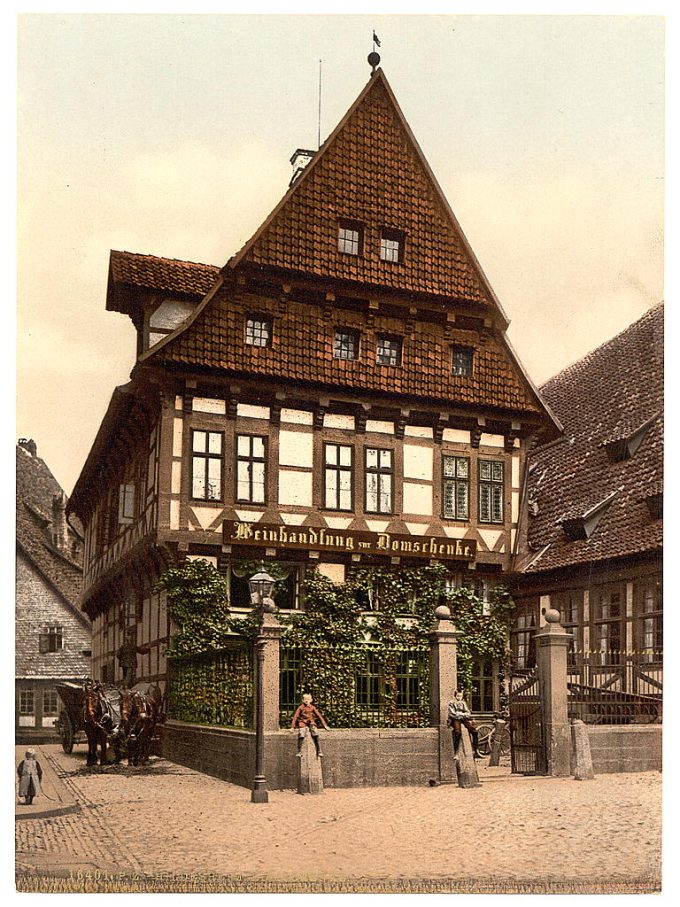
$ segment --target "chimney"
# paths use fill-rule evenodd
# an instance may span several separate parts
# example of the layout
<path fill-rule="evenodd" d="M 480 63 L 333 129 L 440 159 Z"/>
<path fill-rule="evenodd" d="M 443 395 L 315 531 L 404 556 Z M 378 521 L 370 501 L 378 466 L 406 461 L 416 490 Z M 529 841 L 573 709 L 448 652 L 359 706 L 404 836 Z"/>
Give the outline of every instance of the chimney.
<path fill-rule="evenodd" d="M 53 496 L 52 505 L 52 541 L 55 548 L 62 553 L 68 553 L 68 528 L 66 516 L 66 497 L 63 491 Z"/>
<path fill-rule="evenodd" d="M 289 184 L 289 188 L 292 186 L 312 159 L 316 152 L 311 150 L 301 149 L 296 149 L 290 160 L 294 172 Z"/>
<path fill-rule="evenodd" d="M 37 447 L 36 442 L 32 439 L 20 438 L 18 441 L 19 446 L 28 451 L 32 457 L 37 458 Z"/>

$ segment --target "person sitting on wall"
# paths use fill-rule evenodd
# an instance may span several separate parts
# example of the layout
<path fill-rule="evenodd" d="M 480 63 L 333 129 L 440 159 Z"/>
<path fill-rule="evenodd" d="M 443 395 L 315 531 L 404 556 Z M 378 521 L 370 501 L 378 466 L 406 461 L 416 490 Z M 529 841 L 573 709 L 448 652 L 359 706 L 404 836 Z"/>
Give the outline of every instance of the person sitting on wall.
<path fill-rule="evenodd" d="M 35 749 L 27 749 L 25 755 L 25 759 L 21 761 L 17 769 L 17 773 L 19 778 L 19 796 L 24 797 L 24 801 L 25 805 L 31 805 L 34 797 L 40 794 L 42 777 L 42 769 L 40 764 L 36 757 Z"/>
<path fill-rule="evenodd" d="M 298 729 L 298 748 L 297 757 L 301 758 L 302 755 L 301 750 L 304 739 L 309 731 L 315 744 L 317 758 L 318 757 L 324 756 L 320 749 L 319 737 L 316 722 L 319 721 L 326 730 L 330 730 L 329 726 L 323 716 L 313 703 L 313 698 L 311 694 L 305 693 L 302 697 L 302 701 L 295 713 L 292 722 L 292 729 Z"/>
<path fill-rule="evenodd" d="M 453 700 L 449 702 L 448 709 L 448 718 L 447 723 L 452 729 L 454 753 L 457 753 L 462 737 L 462 726 L 465 726 L 470 733 L 472 740 L 474 754 L 474 758 L 483 758 L 478 748 L 479 743 L 477 727 L 471 715 L 470 709 L 464 699 L 462 690 L 457 689 L 454 694 Z"/>

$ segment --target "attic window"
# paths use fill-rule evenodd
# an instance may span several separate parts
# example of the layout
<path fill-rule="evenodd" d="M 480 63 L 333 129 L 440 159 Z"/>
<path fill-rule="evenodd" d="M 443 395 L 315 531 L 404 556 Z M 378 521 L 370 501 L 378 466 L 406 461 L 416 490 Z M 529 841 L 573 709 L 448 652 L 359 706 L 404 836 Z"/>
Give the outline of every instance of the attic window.
<path fill-rule="evenodd" d="M 388 229 L 383 229 L 381 234 L 380 247 L 380 258 L 384 261 L 398 263 L 403 260 L 404 244 L 405 235 L 400 231 Z"/>
<path fill-rule="evenodd" d="M 565 534 L 569 540 L 573 541 L 578 540 L 584 540 L 590 538 L 597 527 L 602 517 L 617 494 L 618 494 L 618 489 L 601 501 L 582 514 L 570 514 L 564 517 L 559 521 Z"/>
<path fill-rule="evenodd" d="M 379 365 L 396 366 L 400 366 L 402 359 L 402 339 L 396 336 L 378 335 L 376 351 L 376 360 Z"/>
<path fill-rule="evenodd" d="M 360 338 L 358 332 L 354 330 L 343 328 L 336 328 L 334 338 L 333 355 L 335 359 L 353 360 L 358 359 Z"/>
<path fill-rule="evenodd" d="M 258 347 L 266 347 L 271 345 L 272 329 L 272 323 L 270 319 L 255 315 L 247 316 L 245 338 L 246 344 Z"/>
<path fill-rule="evenodd" d="M 361 254 L 363 241 L 363 228 L 359 223 L 341 222 L 338 228 L 338 251 L 344 254 L 357 256 Z"/>
<path fill-rule="evenodd" d="M 473 365 L 473 349 L 470 347 L 457 345 L 452 348 L 452 374 L 455 376 L 471 376 Z"/>
<path fill-rule="evenodd" d="M 620 462 L 632 458 L 641 444 L 653 422 L 657 417 L 657 413 L 635 429 L 627 433 L 621 433 L 603 441 L 600 446 L 604 447 L 610 462 Z"/>
<path fill-rule="evenodd" d="M 63 647 L 63 627 L 59 626 L 51 626 L 39 634 L 39 651 L 41 654 L 60 651 Z"/>

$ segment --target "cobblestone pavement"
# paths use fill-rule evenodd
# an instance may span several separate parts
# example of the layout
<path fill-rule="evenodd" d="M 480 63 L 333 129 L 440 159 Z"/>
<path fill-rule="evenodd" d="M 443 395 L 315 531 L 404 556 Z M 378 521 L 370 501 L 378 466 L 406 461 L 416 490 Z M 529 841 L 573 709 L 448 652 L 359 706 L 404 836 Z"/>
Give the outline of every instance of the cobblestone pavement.
<path fill-rule="evenodd" d="M 81 806 L 79 814 L 17 822 L 17 871 L 57 874 L 92 870 L 146 877 L 182 873 L 276 880 L 385 879 L 401 882 L 414 879 L 475 881 L 500 888 L 512 882 L 579 883 L 591 886 L 645 882 L 649 889 L 659 885 L 661 847 L 661 774 L 655 773 L 600 775 L 593 781 L 509 776 L 508 771 L 480 765 L 481 788 L 463 790 L 453 785 L 405 788 L 327 789 L 322 796 L 302 796 L 290 791 L 271 791 L 269 804 L 251 804 L 248 791 L 157 758 L 145 769 L 122 766 L 87 769 L 84 751 L 66 755 L 56 746 L 44 746 L 41 751 Z"/>

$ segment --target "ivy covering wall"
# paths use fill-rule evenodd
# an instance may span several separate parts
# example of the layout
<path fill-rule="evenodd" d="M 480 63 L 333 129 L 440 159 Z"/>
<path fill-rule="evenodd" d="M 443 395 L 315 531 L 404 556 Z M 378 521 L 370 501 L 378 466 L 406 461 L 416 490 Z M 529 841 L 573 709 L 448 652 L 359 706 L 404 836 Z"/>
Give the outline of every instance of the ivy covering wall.
<path fill-rule="evenodd" d="M 503 587 L 494 588 L 486 603 L 470 588 L 451 588 L 447 582 L 447 570 L 441 565 L 413 568 L 350 568 L 343 584 L 335 584 L 317 571 L 307 573 L 302 588 L 304 611 L 278 613 L 282 626 L 282 720 L 286 721 L 303 692 L 311 692 L 330 724 L 339 727 L 370 726 L 421 726 L 429 724 L 429 637 L 437 605 L 447 604 L 458 631 L 458 685 L 470 689 L 474 659 L 505 658 L 512 601 Z M 257 609 L 245 618 L 233 618 L 229 612 L 226 581 L 212 565 L 200 560 L 169 569 L 158 583 L 168 594 L 169 613 L 178 629 L 167 650 L 171 658 L 171 715 L 182 719 L 246 727 L 252 713 L 252 656 L 246 672 L 243 662 L 223 657 L 237 635 L 249 645 L 257 633 L 259 617 Z M 286 574 L 284 569 L 268 563 L 265 568 L 275 577 Z M 220 672 L 206 667 L 221 662 Z M 227 708 L 220 703 L 225 697 L 233 704 Z"/>

